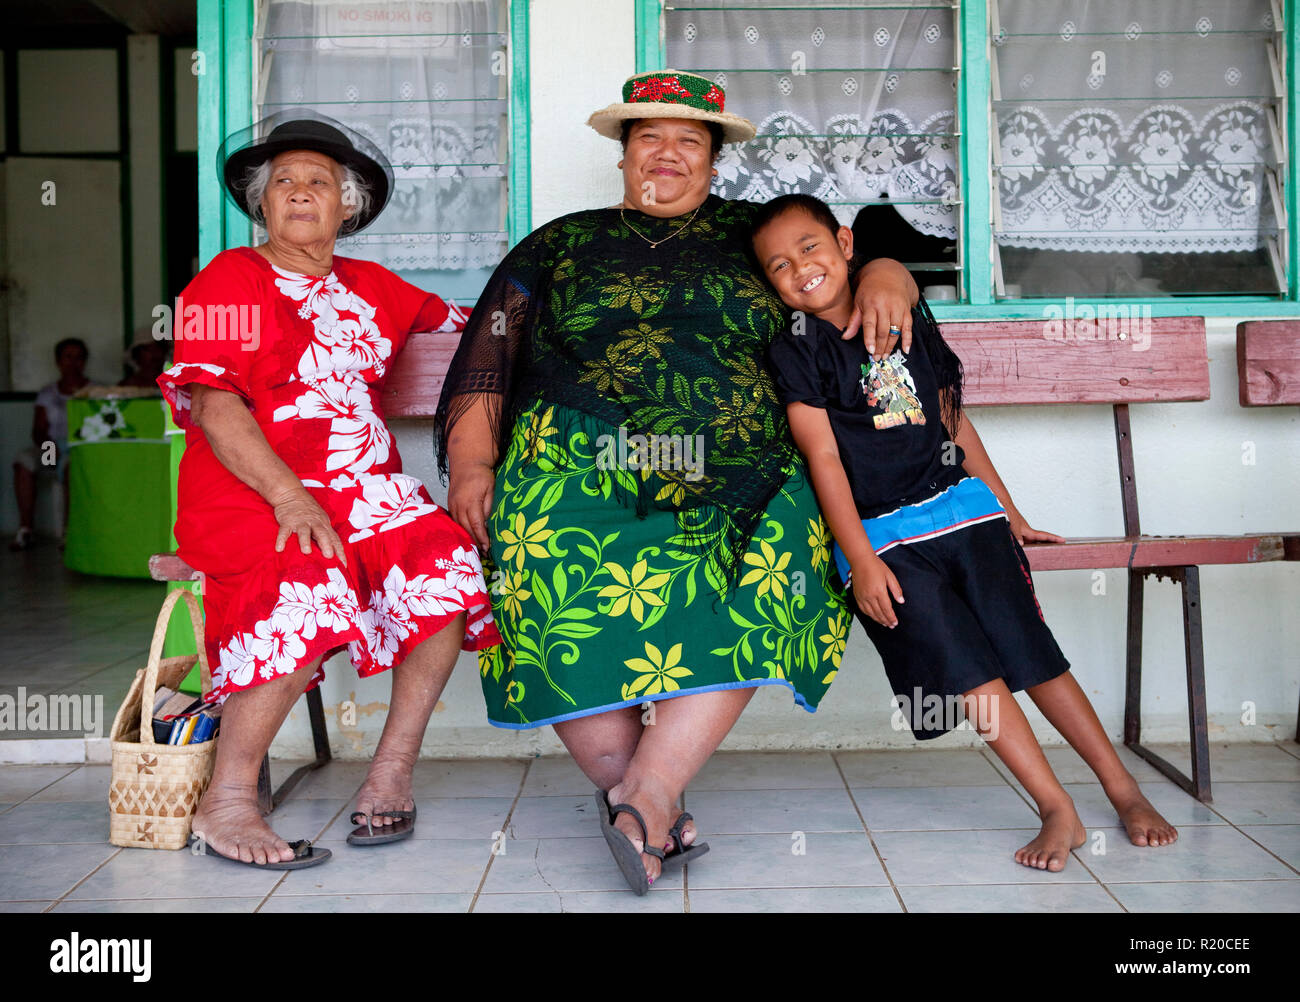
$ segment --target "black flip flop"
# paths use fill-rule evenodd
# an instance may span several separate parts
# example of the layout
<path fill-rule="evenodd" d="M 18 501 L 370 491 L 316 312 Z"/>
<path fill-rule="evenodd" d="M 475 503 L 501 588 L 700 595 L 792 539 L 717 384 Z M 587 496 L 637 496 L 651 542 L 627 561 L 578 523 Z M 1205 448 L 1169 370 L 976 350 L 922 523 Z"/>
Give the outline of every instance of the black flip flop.
<path fill-rule="evenodd" d="M 310 840 L 295 840 L 287 843 L 294 852 L 294 858 L 289 861 L 279 861 L 263 863 L 249 862 L 221 853 L 199 836 L 191 835 L 188 845 L 192 846 L 197 841 L 203 841 L 202 854 L 214 856 L 224 860 L 258 869 L 273 870 L 293 870 L 306 868 L 326 862 L 333 855 L 330 849 L 312 847 Z"/>
<path fill-rule="evenodd" d="M 673 839 L 674 849 L 666 853 L 663 860 L 663 868 L 665 872 L 671 867 L 687 861 L 693 857 L 697 859 L 709 851 L 708 843 L 693 843 L 688 846 L 684 846 L 682 840 L 682 833 L 686 822 L 695 820 L 689 812 L 683 812 L 678 817 L 669 831 L 668 835 Z"/>
<path fill-rule="evenodd" d="M 615 826 L 614 822 L 619 814 L 628 813 L 635 819 L 641 828 L 645 853 L 664 860 L 665 856 L 664 850 L 649 845 L 647 827 L 640 813 L 632 806 L 626 803 L 611 806 L 605 791 L 598 789 L 595 794 L 600 816 L 602 832 L 613 856 L 630 888 L 639 896 L 645 895 L 650 889 L 649 880 L 638 852 L 629 837 Z"/>
<path fill-rule="evenodd" d="M 359 846 L 379 845 L 406 839 L 413 836 L 415 828 L 416 809 L 406 810 L 383 810 L 375 812 L 377 815 L 398 818 L 394 824 L 380 827 L 377 834 L 372 822 L 374 815 L 367 815 L 363 812 L 355 811 L 350 817 L 350 823 L 359 824 L 359 819 L 366 824 L 356 829 L 346 837 L 349 844 Z"/>

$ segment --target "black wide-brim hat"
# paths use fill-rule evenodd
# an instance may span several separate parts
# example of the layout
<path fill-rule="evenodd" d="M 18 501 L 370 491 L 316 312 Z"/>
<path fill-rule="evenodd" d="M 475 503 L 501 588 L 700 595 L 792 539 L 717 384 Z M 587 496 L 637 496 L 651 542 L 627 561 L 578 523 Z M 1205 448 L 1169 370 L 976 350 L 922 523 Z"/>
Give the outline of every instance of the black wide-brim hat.
<path fill-rule="evenodd" d="M 259 225 L 265 226 L 260 210 L 250 212 L 245 197 L 249 171 L 281 153 L 297 150 L 309 150 L 323 154 L 356 171 L 371 191 L 370 206 L 344 221 L 339 235 L 350 235 L 366 227 L 383 211 L 393 193 L 394 177 L 392 166 L 381 150 L 359 133 L 333 119 L 307 108 L 291 108 L 273 114 L 247 128 L 228 136 L 217 152 L 216 168 L 228 197 L 237 208 Z"/>

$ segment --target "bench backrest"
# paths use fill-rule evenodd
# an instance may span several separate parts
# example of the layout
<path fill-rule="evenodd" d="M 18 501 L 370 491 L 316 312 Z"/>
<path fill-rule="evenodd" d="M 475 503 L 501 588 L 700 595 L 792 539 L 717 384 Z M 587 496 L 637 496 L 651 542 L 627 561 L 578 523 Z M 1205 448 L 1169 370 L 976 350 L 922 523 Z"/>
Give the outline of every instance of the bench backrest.
<path fill-rule="evenodd" d="M 965 373 L 964 401 L 972 405 L 1090 403 L 1121 404 L 1147 402 L 1209 399 L 1210 391 L 1204 318 L 1187 318 L 1151 318 L 1114 322 L 1066 320 L 1031 321 L 1027 320 L 941 324 L 944 337 L 963 362 Z"/>
<path fill-rule="evenodd" d="M 944 337 L 962 360 L 965 372 L 964 402 L 972 405 L 1105 403 L 1113 405 L 1125 536 L 1141 534 L 1128 403 L 1209 399 L 1210 391 L 1204 318 L 1145 318 L 1121 324 L 1080 320 L 1014 321 L 942 325 Z"/>
<path fill-rule="evenodd" d="M 419 333 L 411 334 L 388 375 L 383 394 L 384 415 L 389 418 L 431 417 L 435 412 L 445 376 L 460 339 L 460 333 Z"/>
<path fill-rule="evenodd" d="M 1209 399 L 1209 377 L 1204 318 L 1153 318 L 1098 322 L 1068 318 L 1056 321 L 1006 321 L 942 324 L 943 334 L 965 364 L 967 402 L 973 404 L 1125 403 Z M 394 418 L 430 417 L 435 411 L 446 371 L 459 341 L 459 334 L 412 334 L 390 372 L 384 394 L 385 415 Z M 1292 384 L 1300 389 L 1300 377 Z"/>
<path fill-rule="evenodd" d="M 1300 404 L 1300 321 L 1246 321 L 1237 325 L 1237 352 L 1239 383 L 1239 401 L 1242 406 L 1267 406 L 1283 404 Z"/>

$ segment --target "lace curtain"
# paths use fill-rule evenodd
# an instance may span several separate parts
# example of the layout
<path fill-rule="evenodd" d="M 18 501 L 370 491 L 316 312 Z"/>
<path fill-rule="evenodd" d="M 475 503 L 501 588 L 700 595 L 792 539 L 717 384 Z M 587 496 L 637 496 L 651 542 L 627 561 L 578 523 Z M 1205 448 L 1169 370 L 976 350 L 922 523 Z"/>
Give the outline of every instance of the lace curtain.
<path fill-rule="evenodd" d="M 1267 122 L 1275 99 L 1268 47 L 1276 26 L 1268 0 L 991 0 L 990 11 L 1000 16 L 992 38 L 997 86 L 993 100 L 1001 155 L 995 170 L 1002 216 L 996 238 L 1000 245 L 1055 250 L 1171 252 L 1248 251 L 1260 248 L 1266 235 L 1275 232 L 1266 171 L 1278 163 Z"/>
<path fill-rule="evenodd" d="M 458 271 L 494 267 L 506 252 L 506 147 L 508 23 L 505 0 L 269 0 L 255 40 L 259 86 L 257 118 L 288 106 L 305 105 L 340 121 L 367 137 L 390 157 L 395 173 L 395 191 L 386 211 L 364 232 L 338 241 L 340 254 L 374 260 L 396 271 Z"/>
<path fill-rule="evenodd" d="M 700 73 L 717 81 L 727 92 L 727 108 L 757 124 L 759 134 L 749 145 L 728 147 L 718 163 L 714 191 L 726 197 L 766 200 L 786 192 L 808 192 L 830 202 L 839 219 L 849 226 L 862 206 L 888 200 L 914 229 L 931 236 L 950 238 L 957 236 L 955 149 L 954 9 L 943 3 L 892 4 L 890 8 L 791 9 L 790 3 L 771 0 L 719 9 L 664 10 L 667 65 Z"/>

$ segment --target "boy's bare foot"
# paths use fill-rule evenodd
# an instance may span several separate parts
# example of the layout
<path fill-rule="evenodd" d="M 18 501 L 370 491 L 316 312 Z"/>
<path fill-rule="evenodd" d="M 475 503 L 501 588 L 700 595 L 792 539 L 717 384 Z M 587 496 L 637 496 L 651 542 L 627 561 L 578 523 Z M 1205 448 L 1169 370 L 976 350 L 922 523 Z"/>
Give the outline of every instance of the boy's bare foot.
<path fill-rule="evenodd" d="M 1131 790 L 1111 796 L 1108 791 L 1108 796 L 1119 815 L 1132 843 L 1138 846 L 1162 846 L 1172 844 L 1178 837 L 1176 828 L 1165 820 L 1153 807 L 1134 782 Z"/>
<path fill-rule="evenodd" d="M 1082 846 L 1086 840 L 1086 831 L 1072 804 L 1042 814 L 1042 825 L 1039 835 L 1015 853 L 1014 857 L 1017 862 L 1028 867 L 1058 872 L 1064 869 L 1071 850 Z"/>
<path fill-rule="evenodd" d="M 231 791 L 223 794 L 209 787 L 196 812 L 192 824 L 192 832 L 220 854 L 247 863 L 265 864 L 269 861 L 287 862 L 294 859 L 294 852 L 284 839 L 280 838 L 265 822 L 260 813 L 255 788 L 250 791 Z"/>

